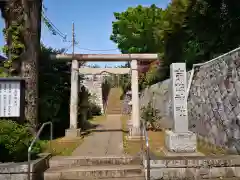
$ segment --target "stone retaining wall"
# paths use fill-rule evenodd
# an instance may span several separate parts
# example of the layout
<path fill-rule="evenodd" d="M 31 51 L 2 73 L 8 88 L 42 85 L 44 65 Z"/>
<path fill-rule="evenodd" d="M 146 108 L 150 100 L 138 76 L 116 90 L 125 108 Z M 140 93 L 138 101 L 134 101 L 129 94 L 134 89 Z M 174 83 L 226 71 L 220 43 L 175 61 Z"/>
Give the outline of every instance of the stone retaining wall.
<path fill-rule="evenodd" d="M 215 59 L 195 69 L 195 71 L 191 85 L 188 102 L 189 129 L 194 132 L 200 137 L 204 138 L 208 142 L 223 147 L 233 148 L 231 143 L 233 139 L 240 139 L 240 63 L 240 50 L 239 50 Z M 152 100 L 153 107 L 158 109 L 162 118 L 160 121 L 163 126 L 167 128 L 171 128 L 173 123 L 171 118 L 171 105 L 169 89 L 169 84 L 170 80 L 169 79 L 153 85 L 143 91 L 140 100 L 141 107 L 147 105 L 148 102 Z M 187 75 L 189 80 L 190 71 Z"/>
<path fill-rule="evenodd" d="M 92 101 L 101 108 L 101 113 L 104 113 L 104 109 L 102 93 L 102 80 L 96 79 L 98 80 L 84 80 L 82 84 L 84 85 L 91 95 L 91 101 Z"/>
<path fill-rule="evenodd" d="M 0 180 L 28 180 L 28 163 L 26 162 L 23 162 L 19 163 L 0 163 Z M 31 180 L 44 180 L 44 176 L 43 175 L 44 171 L 48 168 L 48 163 L 50 156 L 51 155 L 45 155 L 45 156 L 40 158 L 36 160 L 31 161 L 30 172 L 31 172 L 30 175 Z"/>
<path fill-rule="evenodd" d="M 151 180 L 159 180 L 157 179 L 166 180 L 172 179 L 183 180 L 198 180 L 207 179 L 211 180 L 216 178 L 217 179 L 221 179 L 223 180 L 233 178 L 240 179 L 240 157 L 233 155 L 231 156 L 207 157 L 203 156 L 189 157 L 183 156 L 185 157 L 162 157 L 155 160 L 150 160 L 150 170 Z M 144 161 L 145 173 L 146 175 L 146 171 L 147 165 L 146 160 Z"/>

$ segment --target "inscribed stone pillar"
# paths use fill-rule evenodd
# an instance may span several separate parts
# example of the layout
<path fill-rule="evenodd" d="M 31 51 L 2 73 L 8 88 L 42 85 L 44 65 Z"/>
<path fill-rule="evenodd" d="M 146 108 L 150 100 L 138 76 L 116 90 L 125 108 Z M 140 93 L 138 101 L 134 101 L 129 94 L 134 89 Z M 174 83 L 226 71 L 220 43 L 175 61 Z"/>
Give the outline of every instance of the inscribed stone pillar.
<path fill-rule="evenodd" d="M 138 73 L 137 60 L 132 60 L 131 63 L 131 72 L 132 70 L 131 79 L 132 97 L 132 127 L 130 131 L 130 136 L 139 136 L 140 134 L 140 125 L 139 102 L 139 97 L 138 80 Z"/>
<path fill-rule="evenodd" d="M 72 137 L 76 137 L 80 135 L 80 131 L 78 128 L 78 100 L 79 84 L 78 80 L 79 74 L 78 75 L 79 64 L 77 60 L 72 60 L 71 73 L 71 87 L 70 104 L 70 128 L 66 130 L 65 135 L 65 136 Z"/>
<path fill-rule="evenodd" d="M 170 68 L 171 72 L 170 74 L 171 76 L 171 86 L 172 92 L 171 90 L 172 100 L 172 112 L 174 123 L 174 132 L 180 133 L 183 132 L 188 132 L 188 121 L 187 104 L 186 87 L 187 89 L 186 68 L 185 63 L 173 63 Z"/>
<path fill-rule="evenodd" d="M 173 131 L 166 131 L 165 142 L 166 147 L 168 151 L 172 152 L 183 153 L 191 153 L 196 152 L 196 135 L 192 132 L 188 131 L 188 123 L 187 100 L 186 90 L 187 84 L 186 67 L 185 63 L 173 63 L 170 68 L 171 72 L 170 71 L 171 79 L 171 83 L 170 87 L 171 87 L 172 109 L 172 116 L 174 124 Z"/>

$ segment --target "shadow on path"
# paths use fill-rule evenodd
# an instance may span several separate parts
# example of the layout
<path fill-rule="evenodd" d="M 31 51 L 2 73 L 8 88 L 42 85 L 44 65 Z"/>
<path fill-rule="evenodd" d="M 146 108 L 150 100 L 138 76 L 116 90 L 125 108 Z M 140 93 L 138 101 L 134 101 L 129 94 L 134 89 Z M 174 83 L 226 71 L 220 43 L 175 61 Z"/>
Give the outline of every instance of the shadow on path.
<path fill-rule="evenodd" d="M 123 155 L 123 132 L 125 132 L 122 128 L 121 115 L 108 115 L 106 120 L 102 122 L 100 122 L 96 125 L 90 129 L 89 129 L 82 133 L 86 135 L 92 133 L 91 135 L 85 138 L 83 143 L 78 147 L 76 149 L 72 154 L 74 156 L 99 156 L 114 155 L 119 156 Z"/>

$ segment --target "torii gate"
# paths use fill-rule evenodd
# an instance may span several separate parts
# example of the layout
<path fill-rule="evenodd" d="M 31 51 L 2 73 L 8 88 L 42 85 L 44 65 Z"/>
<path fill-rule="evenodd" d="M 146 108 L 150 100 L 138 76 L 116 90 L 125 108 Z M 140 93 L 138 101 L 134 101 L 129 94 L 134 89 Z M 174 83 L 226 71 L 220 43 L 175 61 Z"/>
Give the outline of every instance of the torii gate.
<path fill-rule="evenodd" d="M 100 62 L 109 61 L 107 62 L 116 61 L 131 61 L 131 68 L 125 68 L 121 70 L 112 71 L 116 69 L 110 68 L 105 68 L 97 69 L 99 68 L 94 68 L 96 72 L 98 73 L 103 71 L 107 72 L 111 72 L 115 73 L 119 71 L 119 73 L 125 73 L 131 71 L 131 78 L 132 100 L 132 126 L 130 130 L 130 136 L 134 138 L 135 137 L 139 137 L 140 133 L 140 123 L 139 100 L 138 77 L 138 61 L 152 61 L 158 59 L 158 54 L 74 54 L 76 55 L 68 54 L 59 54 L 51 57 L 54 59 L 64 60 L 68 61 L 72 61 L 71 74 L 71 84 L 70 107 L 70 127 L 65 131 L 65 136 L 75 137 L 80 136 L 80 130 L 78 126 L 77 119 L 78 106 L 79 80 L 79 62 Z M 80 69 L 83 70 L 83 68 Z"/>

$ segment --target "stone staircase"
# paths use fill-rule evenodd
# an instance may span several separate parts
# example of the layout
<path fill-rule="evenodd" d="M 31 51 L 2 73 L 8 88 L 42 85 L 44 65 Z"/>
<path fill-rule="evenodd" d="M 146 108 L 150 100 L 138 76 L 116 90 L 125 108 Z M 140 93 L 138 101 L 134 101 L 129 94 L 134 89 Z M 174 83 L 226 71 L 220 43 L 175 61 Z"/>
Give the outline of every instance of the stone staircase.
<path fill-rule="evenodd" d="M 109 93 L 107 105 L 105 113 L 109 115 L 110 114 L 121 114 L 122 112 L 122 104 L 123 104 L 121 99 L 120 99 L 122 92 L 120 88 L 111 88 L 111 89 Z"/>
<path fill-rule="evenodd" d="M 120 157 L 113 157 L 109 156 L 105 157 L 81 157 L 77 156 L 61 157 L 56 156 L 51 159 L 50 160 L 49 164 L 50 168 L 44 173 L 44 180 L 91 180 L 95 179 L 112 180 L 110 179 L 118 180 L 122 179 L 123 180 L 144 180 L 145 178 L 144 173 L 142 169 L 141 162 L 140 158 L 134 158 L 126 156 Z"/>

